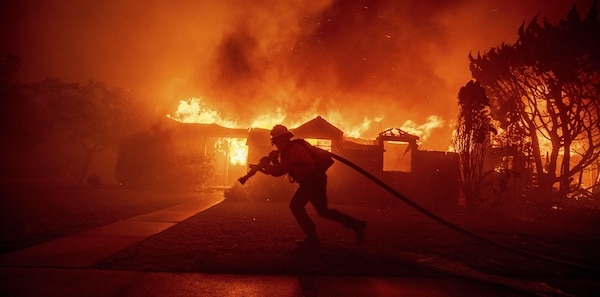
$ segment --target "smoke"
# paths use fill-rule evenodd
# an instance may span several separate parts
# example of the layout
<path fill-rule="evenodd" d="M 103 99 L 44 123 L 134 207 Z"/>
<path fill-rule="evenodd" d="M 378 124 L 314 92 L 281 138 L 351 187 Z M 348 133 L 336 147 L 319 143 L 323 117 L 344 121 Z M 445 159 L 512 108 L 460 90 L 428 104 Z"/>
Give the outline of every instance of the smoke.
<path fill-rule="evenodd" d="M 172 1 L 110 0 L 104 1 L 59 0 L 53 1 L 5 1 L 2 16 L 3 51 L 22 57 L 22 80 L 33 81 L 55 76 L 69 81 L 98 80 L 139 91 L 160 114 L 174 113 L 180 100 L 200 96 L 224 116 L 246 126 L 265 114 L 285 114 L 284 122 L 289 125 L 321 115 L 344 130 L 362 126 L 364 137 L 373 137 L 385 128 L 398 127 L 408 121 L 423 126 L 433 115 L 447 124 L 430 134 L 428 148 L 446 149 L 450 141 L 450 123 L 457 115 L 457 92 L 470 78 L 467 59 L 469 52 L 485 51 L 504 42 L 515 42 L 518 27 L 538 14 L 554 22 L 565 15 L 572 4 L 561 0 L 546 1 L 494 0 L 479 1 L 393 0 L 283 1 L 266 0 L 249 2 L 241 0 L 217 1 Z M 590 1 L 575 1 L 581 13 L 586 13 L 590 6 Z"/>

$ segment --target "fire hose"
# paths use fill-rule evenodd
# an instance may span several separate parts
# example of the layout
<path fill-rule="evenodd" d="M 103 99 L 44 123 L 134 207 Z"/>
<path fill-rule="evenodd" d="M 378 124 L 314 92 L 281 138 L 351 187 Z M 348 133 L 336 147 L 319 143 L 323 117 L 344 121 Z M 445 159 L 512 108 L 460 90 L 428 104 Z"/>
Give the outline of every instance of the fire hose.
<path fill-rule="evenodd" d="M 259 164 L 255 165 L 250 165 L 250 169 L 247 174 L 242 177 L 238 178 L 238 180 L 243 186 L 247 181 L 247 180 L 253 176 L 259 171 L 261 170 L 259 169 L 268 165 L 270 161 L 270 158 L 265 156 L 261 158 Z"/>
<path fill-rule="evenodd" d="M 349 167 L 361 174 L 382 188 L 414 209 L 441 224 L 457 232 L 491 245 L 529 257 L 548 261 L 582 269 L 600 272 L 600 267 L 591 266 L 544 255 L 530 251 L 514 247 L 486 238 L 448 221 L 428 210 L 414 201 L 403 195 L 389 185 L 379 179 L 369 172 L 349 160 L 334 153 L 330 152 L 332 158 L 339 161 Z M 238 179 L 242 185 L 257 172 L 261 170 L 259 168 L 269 157 L 263 157 L 260 164 L 255 166 L 251 166 L 252 169 L 243 177 Z"/>

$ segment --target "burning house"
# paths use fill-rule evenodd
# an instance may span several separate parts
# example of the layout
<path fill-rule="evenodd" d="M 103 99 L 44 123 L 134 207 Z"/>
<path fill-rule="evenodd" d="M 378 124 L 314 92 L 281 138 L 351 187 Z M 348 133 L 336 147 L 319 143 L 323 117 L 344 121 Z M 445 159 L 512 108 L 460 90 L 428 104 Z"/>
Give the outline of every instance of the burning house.
<path fill-rule="evenodd" d="M 371 141 L 344 137 L 344 132 L 319 116 L 291 130 L 296 138 L 303 138 L 312 144 L 346 158 L 395 188 L 402 193 L 427 207 L 444 209 L 457 205 L 459 188 L 458 161 L 456 154 L 446 152 L 420 151 L 417 144 L 418 137 L 405 132 L 400 129 L 389 129 L 380 133 L 377 139 Z M 192 145 L 196 151 L 211 156 L 214 160 L 216 176 L 211 187 L 229 187 L 235 184 L 237 178 L 245 174 L 248 162 L 253 163 L 273 150 L 268 129 L 255 128 L 247 129 L 237 129 L 225 128 L 215 124 L 186 124 L 178 123 L 176 129 L 186 132 L 178 132 L 188 145 Z M 370 204 L 381 204 L 394 198 L 367 179 L 356 172 L 337 161 L 329 170 L 330 200 L 335 203 Z M 233 156 L 239 156 L 236 162 Z"/>
<path fill-rule="evenodd" d="M 201 187 L 221 188 L 230 187 L 236 180 L 239 175 L 243 175 L 246 170 L 248 150 L 246 144 L 248 136 L 248 129 L 240 129 L 223 127 L 216 124 L 186 123 L 182 123 L 168 119 L 165 119 L 154 126 L 153 130 L 155 134 L 167 135 L 169 141 L 173 147 L 172 150 L 173 154 L 185 156 L 184 160 L 198 160 L 202 158 L 209 158 L 212 176 L 206 180 L 206 184 Z M 209 168 L 199 168 L 198 170 L 209 170 Z"/>

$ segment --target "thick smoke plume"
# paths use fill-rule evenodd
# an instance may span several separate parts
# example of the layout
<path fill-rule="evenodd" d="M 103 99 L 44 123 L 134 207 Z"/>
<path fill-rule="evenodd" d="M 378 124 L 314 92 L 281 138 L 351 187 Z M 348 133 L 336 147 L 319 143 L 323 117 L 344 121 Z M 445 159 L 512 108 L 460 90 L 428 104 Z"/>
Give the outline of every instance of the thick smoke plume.
<path fill-rule="evenodd" d="M 362 137 L 374 138 L 379 131 L 409 123 L 413 126 L 425 126 L 432 119 L 438 120 L 436 128 L 424 143 L 425 148 L 446 150 L 450 142 L 451 124 L 457 113 L 457 92 L 470 78 L 467 59 L 469 52 L 485 51 L 504 42 L 515 42 L 518 27 L 536 15 L 554 22 L 564 16 L 574 3 L 582 14 L 589 9 L 591 1 L 546 1 L 494 0 L 476 1 L 398 0 L 278 1 L 271 0 L 253 1 L 175 1 L 167 2 L 132 0 L 86 1 L 4 1 L 2 12 L 2 51 L 22 57 L 21 79 L 31 82 L 53 76 L 69 81 L 97 80 L 139 91 L 161 115 L 174 112 L 179 101 L 192 97 L 202 97 L 207 105 L 244 127 L 263 114 L 284 114 L 284 123 L 290 125 L 321 115 L 344 130 L 360 128 Z"/>

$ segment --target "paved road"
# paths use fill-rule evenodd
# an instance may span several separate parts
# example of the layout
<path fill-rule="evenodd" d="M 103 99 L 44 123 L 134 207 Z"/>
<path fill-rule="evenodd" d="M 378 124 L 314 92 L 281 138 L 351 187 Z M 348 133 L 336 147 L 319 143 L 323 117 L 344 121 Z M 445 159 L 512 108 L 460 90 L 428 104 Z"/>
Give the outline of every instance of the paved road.
<path fill-rule="evenodd" d="M 0 256 L 0 296 L 277 296 L 442 296 L 530 296 L 533 292 L 561 296 L 561 292 L 538 283 L 528 283 L 484 274 L 441 259 L 415 254 L 402 255 L 412 261 L 423 263 L 438 271 L 448 272 L 449 277 L 437 278 L 344 277 L 328 276 L 263 275 L 233 275 L 190 273 L 149 272 L 99 270 L 91 268 L 93 264 L 114 254 L 148 237 L 163 231 L 186 219 L 223 201 L 223 192 L 201 193 L 197 200 L 107 225 Z"/>

